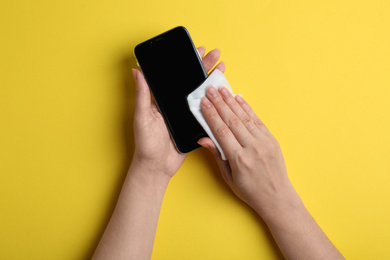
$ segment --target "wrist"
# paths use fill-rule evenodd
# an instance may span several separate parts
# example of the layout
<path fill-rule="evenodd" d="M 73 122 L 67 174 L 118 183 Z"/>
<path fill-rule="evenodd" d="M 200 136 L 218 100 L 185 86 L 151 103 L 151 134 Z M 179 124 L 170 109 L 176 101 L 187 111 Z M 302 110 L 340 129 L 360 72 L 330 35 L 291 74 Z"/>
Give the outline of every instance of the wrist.
<path fill-rule="evenodd" d="M 299 211 L 303 208 L 304 209 L 305 207 L 301 199 L 295 190 L 292 187 L 292 189 L 278 193 L 277 195 L 272 197 L 266 205 L 255 205 L 254 209 L 263 219 L 266 223 L 273 222 L 280 220 L 289 215 L 293 212 Z"/>
<path fill-rule="evenodd" d="M 128 171 L 127 178 L 135 187 L 139 188 L 144 191 L 148 194 L 153 194 L 160 193 L 164 194 L 167 187 L 169 183 L 171 177 L 163 171 L 157 168 L 153 167 L 133 161 Z"/>
<path fill-rule="evenodd" d="M 131 167 L 131 168 L 134 167 L 139 168 L 145 171 L 155 173 L 167 175 L 170 179 L 175 173 L 176 172 L 171 170 L 168 163 L 168 159 L 163 156 L 151 157 L 143 156 L 135 152 L 135 153 L 132 160 Z"/>

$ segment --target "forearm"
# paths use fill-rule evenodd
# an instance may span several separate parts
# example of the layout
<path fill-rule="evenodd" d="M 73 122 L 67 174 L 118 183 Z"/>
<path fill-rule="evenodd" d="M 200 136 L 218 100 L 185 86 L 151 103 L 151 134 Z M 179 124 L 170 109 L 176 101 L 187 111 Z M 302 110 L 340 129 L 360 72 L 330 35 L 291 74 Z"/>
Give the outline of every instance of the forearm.
<path fill-rule="evenodd" d="M 315 221 L 307 210 L 299 196 L 295 191 L 286 196 L 283 196 L 273 209 L 271 214 L 267 214 L 263 217 L 280 249 L 284 255 L 286 259 L 308 259 L 312 260 L 321 259 L 344 259 L 344 258 L 327 237 Z"/>
<path fill-rule="evenodd" d="M 110 221 L 98 246 L 94 255 L 93 259 L 150 259 L 152 252 L 159 214 L 164 194 L 170 179 L 164 174 L 154 174 L 136 165 L 132 165 L 124 182 L 120 196 Z"/>

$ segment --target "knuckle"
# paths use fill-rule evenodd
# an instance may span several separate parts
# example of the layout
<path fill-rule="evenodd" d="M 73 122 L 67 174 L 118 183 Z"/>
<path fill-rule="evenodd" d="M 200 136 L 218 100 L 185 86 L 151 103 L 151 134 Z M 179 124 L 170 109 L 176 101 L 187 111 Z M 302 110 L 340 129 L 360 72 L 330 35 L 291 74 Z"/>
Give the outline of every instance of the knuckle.
<path fill-rule="evenodd" d="M 235 107 L 237 104 L 234 99 L 234 97 L 233 99 L 230 95 L 229 97 L 225 97 L 224 99 L 227 104 L 232 107 Z"/>
<path fill-rule="evenodd" d="M 251 107 L 250 109 L 249 105 L 247 105 L 246 103 L 242 105 L 243 110 L 248 113 L 249 112 L 251 111 Z"/>
<path fill-rule="evenodd" d="M 249 160 L 248 154 L 243 151 L 239 152 L 237 152 L 236 157 L 237 155 L 237 160 L 242 164 L 244 165 L 248 163 L 248 158 Z"/>
<path fill-rule="evenodd" d="M 258 120 L 254 120 L 255 125 L 259 127 L 261 127 L 265 126 L 261 121 L 257 119 Z"/>
<path fill-rule="evenodd" d="M 257 127 L 253 124 L 246 124 L 246 127 L 248 131 L 252 133 L 257 130 Z"/>
<path fill-rule="evenodd" d="M 207 113 L 207 117 L 213 119 L 217 117 L 219 117 L 219 116 L 218 112 L 214 109 L 215 110 L 212 110 Z"/>
<path fill-rule="evenodd" d="M 261 146 L 260 146 L 255 149 L 255 153 L 257 157 L 258 158 L 263 159 L 267 157 L 268 153 L 266 148 Z"/>
<path fill-rule="evenodd" d="M 255 128 L 257 128 L 253 119 L 246 115 L 242 117 L 241 120 L 248 130 L 248 131 L 252 132 L 253 131 L 257 129 Z"/>
<path fill-rule="evenodd" d="M 203 110 L 202 108 L 202 113 L 208 122 L 210 123 L 210 120 L 214 120 L 218 118 L 219 116 L 218 112 L 215 107 L 214 105 L 211 105 L 209 109 Z"/>
<path fill-rule="evenodd" d="M 279 142 L 274 138 L 273 139 L 274 147 L 276 151 L 282 150 L 281 149 Z"/>
<path fill-rule="evenodd" d="M 262 132 L 267 135 L 271 135 L 268 129 L 263 122 L 257 119 L 258 120 L 254 120 L 254 123 L 258 129 Z"/>
<path fill-rule="evenodd" d="M 268 141 L 264 143 L 264 145 L 263 149 L 265 154 L 264 155 L 270 158 L 275 158 L 278 153 L 279 149 L 279 145 L 277 141 L 272 139 L 269 139 Z"/>
<path fill-rule="evenodd" d="M 243 151 L 236 153 L 236 159 L 237 165 L 239 168 L 245 170 L 240 174 L 242 174 L 246 172 L 251 172 L 256 165 L 257 165 L 257 161 L 255 164 L 253 160 L 254 158 L 250 156 L 248 156 L 248 154 Z"/>
<path fill-rule="evenodd" d="M 226 125 L 221 125 L 223 126 L 219 126 L 216 130 L 217 135 L 221 137 L 226 137 L 229 133 L 230 130 L 229 129 Z"/>
<path fill-rule="evenodd" d="M 259 120 L 255 120 L 254 122 L 256 126 L 262 126 L 262 124 Z"/>
<path fill-rule="evenodd" d="M 247 158 L 248 156 L 242 152 L 237 152 L 236 155 L 236 159 L 239 163 L 241 165 L 245 165 L 247 160 Z"/>
<path fill-rule="evenodd" d="M 235 127 L 239 125 L 240 124 L 240 120 L 236 117 L 232 117 L 228 119 L 228 123 L 227 121 L 229 127 Z"/>
<path fill-rule="evenodd" d="M 258 143 L 252 148 L 256 158 L 257 158 L 261 161 L 267 161 L 272 160 L 278 156 L 279 152 L 279 148 L 280 148 L 278 143 L 276 140 L 268 139 L 268 140 Z"/>
<path fill-rule="evenodd" d="M 253 121 L 249 116 L 245 115 L 241 117 L 241 120 L 245 126 L 246 125 L 252 124 Z"/>
<path fill-rule="evenodd" d="M 223 99 L 219 96 L 218 96 L 214 98 L 213 103 L 215 107 L 220 107 L 224 105 L 224 103 Z"/>
<path fill-rule="evenodd" d="M 267 151 L 269 151 L 270 154 L 273 154 L 277 149 L 276 143 L 274 141 L 270 140 L 270 141 L 266 143 L 265 147 Z"/>

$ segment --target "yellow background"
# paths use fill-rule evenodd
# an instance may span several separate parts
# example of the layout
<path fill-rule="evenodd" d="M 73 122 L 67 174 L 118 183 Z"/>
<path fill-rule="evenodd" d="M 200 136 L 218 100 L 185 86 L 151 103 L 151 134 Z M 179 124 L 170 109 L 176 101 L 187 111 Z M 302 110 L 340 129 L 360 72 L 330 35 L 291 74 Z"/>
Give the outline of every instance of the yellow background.
<path fill-rule="evenodd" d="M 24 1 L 0 0 L 0 259 L 89 259 L 111 214 L 134 149 L 132 125 L 135 90 L 130 68 L 136 67 L 132 52 L 136 44 L 178 25 L 187 27 L 196 45 L 205 45 L 208 50 L 218 47 L 227 66 L 226 74 L 236 93 L 242 93 L 281 144 L 291 181 L 316 220 L 330 238 L 348 259 L 390 259 L 389 245 L 390 237 L 390 118 L 390 1 L 310 1 L 103 1 L 99 0 L 61 1 Z M 263 222 L 246 206 L 233 195 L 220 177 L 215 163 L 207 151 L 200 149 L 191 153 L 169 186 L 164 200 L 152 259 L 280 259 L 281 255 Z"/>

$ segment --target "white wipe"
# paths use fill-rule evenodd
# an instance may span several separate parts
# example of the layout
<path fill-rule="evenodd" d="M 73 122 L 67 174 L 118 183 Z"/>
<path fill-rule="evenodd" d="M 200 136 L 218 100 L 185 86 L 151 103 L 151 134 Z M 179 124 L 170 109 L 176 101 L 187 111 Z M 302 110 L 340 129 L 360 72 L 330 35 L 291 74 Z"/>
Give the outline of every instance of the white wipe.
<path fill-rule="evenodd" d="M 222 72 L 217 69 L 215 69 L 212 74 L 210 74 L 208 78 L 195 90 L 187 96 L 187 100 L 191 111 L 197 120 L 212 140 L 220 152 L 223 160 L 227 159 L 222 149 L 217 141 L 205 119 L 201 110 L 201 99 L 206 96 L 206 91 L 209 86 L 212 86 L 218 89 L 222 87 L 226 87 L 233 95 L 232 89 L 228 81 Z"/>

